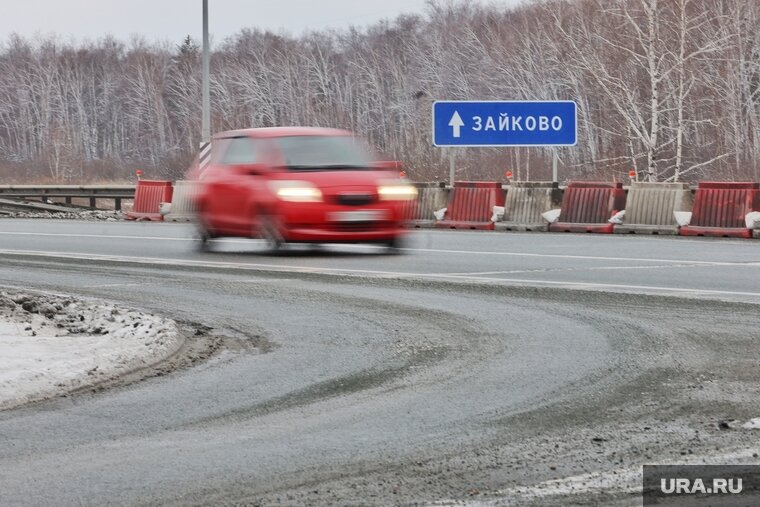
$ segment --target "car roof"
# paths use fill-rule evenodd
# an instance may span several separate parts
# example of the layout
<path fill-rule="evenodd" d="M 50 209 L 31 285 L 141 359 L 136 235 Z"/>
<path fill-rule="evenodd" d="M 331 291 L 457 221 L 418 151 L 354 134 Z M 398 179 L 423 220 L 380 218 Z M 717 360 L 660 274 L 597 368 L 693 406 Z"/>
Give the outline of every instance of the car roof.
<path fill-rule="evenodd" d="M 220 139 L 236 137 L 270 138 L 292 136 L 353 136 L 353 133 L 345 130 L 332 128 L 292 126 L 293 127 L 272 127 L 252 128 L 226 131 L 213 135 L 214 139 Z"/>

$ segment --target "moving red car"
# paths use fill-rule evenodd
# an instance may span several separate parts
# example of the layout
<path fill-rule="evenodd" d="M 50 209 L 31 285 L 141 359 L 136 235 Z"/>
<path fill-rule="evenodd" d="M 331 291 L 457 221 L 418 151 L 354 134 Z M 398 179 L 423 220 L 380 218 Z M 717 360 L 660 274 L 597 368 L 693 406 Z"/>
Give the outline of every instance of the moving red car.
<path fill-rule="evenodd" d="M 214 137 L 210 164 L 198 175 L 199 189 L 197 200 L 202 248 L 207 247 L 209 239 L 225 236 L 265 238 L 271 248 L 279 248 L 283 243 L 360 242 L 384 244 L 395 249 L 406 233 L 404 211 L 406 201 L 416 198 L 417 190 L 400 177 L 396 163 L 374 162 L 369 149 L 350 132 L 334 129 L 298 127 L 248 129 L 224 132 Z"/>

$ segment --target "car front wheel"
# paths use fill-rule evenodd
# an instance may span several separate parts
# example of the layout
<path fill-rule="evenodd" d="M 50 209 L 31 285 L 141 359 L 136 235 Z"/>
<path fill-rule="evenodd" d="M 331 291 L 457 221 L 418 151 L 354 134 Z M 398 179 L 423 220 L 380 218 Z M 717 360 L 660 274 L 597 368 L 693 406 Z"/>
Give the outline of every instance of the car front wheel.
<path fill-rule="evenodd" d="M 402 249 L 406 246 L 406 242 L 404 237 L 400 236 L 397 236 L 383 242 L 383 244 L 387 249 L 389 253 L 397 254 L 402 253 Z"/>
<path fill-rule="evenodd" d="M 261 215 L 259 231 L 261 238 L 265 240 L 268 249 L 272 251 L 278 251 L 284 246 L 285 241 L 281 233 L 280 233 L 276 218 L 272 215 Z"/>

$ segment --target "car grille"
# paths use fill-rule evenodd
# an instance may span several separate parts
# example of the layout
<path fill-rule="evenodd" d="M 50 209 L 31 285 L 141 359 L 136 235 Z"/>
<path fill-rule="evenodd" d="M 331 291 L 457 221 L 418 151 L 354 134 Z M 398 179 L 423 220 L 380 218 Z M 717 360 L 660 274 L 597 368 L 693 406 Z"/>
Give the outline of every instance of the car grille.
<path fill-rule="evenodd" d="M 345 223 L 333 223 L 332 226 L 333 229 L 338 232 L 368 232 L 374 230 L 379 226 L 378 222 L 347 222 Z"/>
<path fill-rule="evenodd" d="M 342 194 L 338 194 L 335 199 L 338 204 L 350 206 L 356 206 L 367 205 L 373 203 L 374 199 L 374 195 L 370 194 L 365 194 L 346 193 Z"/>

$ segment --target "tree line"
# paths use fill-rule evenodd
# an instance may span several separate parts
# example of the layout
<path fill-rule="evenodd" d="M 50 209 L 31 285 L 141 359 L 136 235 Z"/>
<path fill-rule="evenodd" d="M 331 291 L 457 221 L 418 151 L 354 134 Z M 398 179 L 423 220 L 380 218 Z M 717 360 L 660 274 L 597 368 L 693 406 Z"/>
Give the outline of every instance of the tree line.
<path fill-rule="evenodd" d="M 578 145 L 557 149 L 561 179 L 626 179 L 633 169 L 641 180 L 665 181 L 760 179 L 760 3 L 756 0 L 539 0 L 514 8 L 450 0 L 430 1 L 424 13 L 401 16 L 360 29 L 310 31 L 299 36 L 247 28 L 216 45 L 211 56 L 212 131 L 261 126 L 312 125 L 348 128 L 366 137 L 384 158 L 401 160 L 411 178 L 424 181 L 447 179 L 450 157 L 455 161 L 458 179 L 502 179 L 508 169 L 518 179 L 542 180 L 551 176 L 552 148 L 435 148 L 431 141 L 431 105 L 434 100 L 575 100 L 578 105 Z M 30 39 L 14 34 L 0 45 L 0 178 L 5 182 L 46 181 L 65 182 L 127 180 L 138 167 L 151 177 L 180 178 L 197 152 L 200 139 L 200 53 L 198 43 L 190 37 L 176 44 L 149 42 L 138 37 L 126 42 L 108 36 L 95 41 L 66 41 L 54 36 Z"/>

